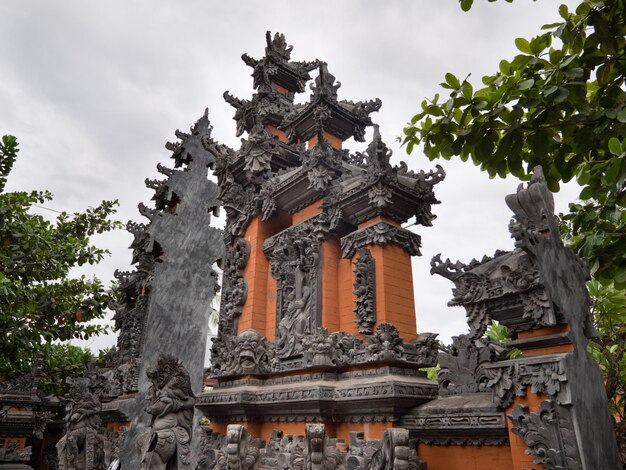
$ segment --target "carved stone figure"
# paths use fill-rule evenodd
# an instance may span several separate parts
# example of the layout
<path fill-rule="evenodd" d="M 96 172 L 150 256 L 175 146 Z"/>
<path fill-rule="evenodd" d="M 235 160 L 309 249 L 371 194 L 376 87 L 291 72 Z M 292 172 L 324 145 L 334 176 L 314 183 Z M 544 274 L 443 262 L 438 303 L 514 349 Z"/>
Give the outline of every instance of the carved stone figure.
<path fill-rule="evenodd" d="M 101 409 L 100 401 L 81 383 L 72 388 L 66 404 L 65 425 L 65 431 L 63 436 L 56 445 L 58 457 L 58 470 L 104 470 L 105 466 L 104 459 L 104 436 L 102 432 L 102 423 L 99 416 Z"/>
<path fill-rule="evenodd" d="M 261 443 L 259 439 L 252 439 L 244 426 L 235 424 L 227 426 L 226 447 L 220 451 L 217 457 L 217 461 L 214 467 L 215 470 L 252 470 L 259 459 Z"/>
<path fill-rule="evenodd" d="M 144 410 L 151 415 L 150 430 L 137 438 L 137 447 L 141 454 L 141 470 L 178 470 L 191 469 L 191 449 L 190 444 L 192 427 L 193 409 L 195 397 L 191 389 L 189 374 L 174 356 L 161 355 L 155 367 L 147 369 L 146 374 L 152 383 L 151 387 L 148 393 L 148 404 Z"/>
<path fill-rule="evenodd" d="M 361 334 L 372 334 L 374 326 L 376 322 L 376 284 L 374 260 L 369 250 L 365 248 L 359 248 L 359 256 L 355 263 L 354 276 L 355 274 L 354 282 L 355 306 L 354 311 L 356 315 L 355 321 Z"/>

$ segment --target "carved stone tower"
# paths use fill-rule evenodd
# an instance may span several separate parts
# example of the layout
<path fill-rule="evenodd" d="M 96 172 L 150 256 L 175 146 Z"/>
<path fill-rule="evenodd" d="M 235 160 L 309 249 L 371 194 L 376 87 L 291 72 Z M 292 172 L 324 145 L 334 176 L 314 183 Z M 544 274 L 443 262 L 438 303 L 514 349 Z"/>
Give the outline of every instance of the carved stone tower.
<path fill-rule="evenodd" d="M 437 353 L 436 334 L 417 334 L 410 257 L 419 255 L 420 236 L 400 226 L 413 217 L 418 225 L 430 226 L 433 219 L 430 206 L 437 203 L 432 187 L 445 177 L 443 170 L 414 173 L 390 163 L 391 152 L 374 126 L 373 138 L 365 153 L 351 154 L 341 146 L 349 138 L 364 142 L 366 128 L 373 124 L 369 115 L 380 108 L 380 100 L 353 102 L 338 99 L 339 84 L 324 62 L 294 62 L 283 35 L 268 35 L 264 58 L 257 60 L 243 54 L 243 61 L 252 68 L 254 94 L 250 100 L 240 100 L 225 92 L 225 99 L 236 109 L 237 135 L 247 134 L 238 151 L 215 145 L 206 148 L 214 154 L 221 199 L 226 212 L 224 275 L 219 331 L 212 350 L 212 373 L 218 382 L 212 391 L 200 395 L 197 406 L 211 419 L 213 431 L 226 434 L 228 424 L 244 424 L 253 437 L 269 440 L 273 430 L 295 435 L 305 435 L 305 423 L 323 423 L 328 437 L 348 440 L 351 432 L 363 432 L 363 437 L 379 439 L 408 409 L 433 397 L 438 388 L 417 369 L 434 365 Z M 308 103 L 294 104 L 294 94 L 303 92 L 312 72 L 317 71 Z"/>

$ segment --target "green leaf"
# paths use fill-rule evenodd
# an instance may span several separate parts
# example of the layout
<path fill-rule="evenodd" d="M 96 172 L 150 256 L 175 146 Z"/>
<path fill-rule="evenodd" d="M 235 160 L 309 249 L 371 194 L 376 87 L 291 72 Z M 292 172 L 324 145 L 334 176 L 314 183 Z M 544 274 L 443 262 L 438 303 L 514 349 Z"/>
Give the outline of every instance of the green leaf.
<path fill-rule="evenodd" d="M 516 39 L 515 40 L 515 44 L 518 49 L 522 52 L 526 54 L 532 54 L 532 52 L 530 46 L 529 41 L 524 38 L 518 38 Z"/>
<path fill-rule="evenodd" d="M 618 113 L 616 117 L 618 121 L 622 123 L 626 123 L 626 107 L 623 107 Z"/>
<path fill-rule="evenodd" d="M 615 137 L 611 137 L 613 138 L 610 138 L 608 143 L 608 147 L 610 151 L 613 155 L 619 156 L 621 155 L 623 151 L 621 143 L 619 139 Z"/>
<path fill-rule="evenodd" d="M 457 77 L 451 73 L 446 73 L 445 78 L 447 84 L 454 89 L 456 89 L 460 88 L 460 83 Z"/>
<path fill-rule="evenodd" d="M 460 0 L 460 5 L 462 10 L 465 12 L 469 11 L 471 9 L 473 2 L 473 0 Z"/>
<path fill-rule="evenodd" d="M 529 79 L 523 81 L 518 84 L 518 88 L 521 90 L 525 90 L 530 88 L 534 85 L 535 81 L 534 79 Z"/>

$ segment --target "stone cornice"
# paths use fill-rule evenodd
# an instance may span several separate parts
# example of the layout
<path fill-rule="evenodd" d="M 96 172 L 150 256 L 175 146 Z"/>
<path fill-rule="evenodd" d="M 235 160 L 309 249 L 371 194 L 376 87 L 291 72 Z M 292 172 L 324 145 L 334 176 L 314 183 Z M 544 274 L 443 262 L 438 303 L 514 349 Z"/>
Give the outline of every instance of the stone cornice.
<path fill-rule="evenodd" d="M 420 248 L 421 244 L 421 240 L 420 236 L 410 231 L 384 221 L 380 221 L 351 233 L 341 239 L 342 258 L 351 258 L 359 248 L 370 245 L 386 245 L 392 243 L 396 244 L 406 250 L 409 255 L 414 256 L 421 255 Z"/>

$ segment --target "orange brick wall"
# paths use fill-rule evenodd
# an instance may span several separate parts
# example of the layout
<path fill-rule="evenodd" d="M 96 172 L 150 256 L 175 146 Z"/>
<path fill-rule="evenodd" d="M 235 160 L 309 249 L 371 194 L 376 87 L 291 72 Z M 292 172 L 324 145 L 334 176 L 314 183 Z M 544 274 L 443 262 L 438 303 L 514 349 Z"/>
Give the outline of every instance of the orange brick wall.
<path fill-rule="evenodd" d="M 320 199 L 320 200 L 316 201 L 308 206 L 293 214 L 292 220 L 293 226 L 317 214 L 321 213 L 321 206 L 324 200 Z"/>
<path fill-rule="evenodd" d="M 248 284 L 248 294 L 239 320 L 238 331 L 240 333 L 246 329 L 252 328 L 260 332 L 266 331 L 266 322 L 267 292 L 269 272 L 269 262 L 263 252 L 263 242 L 271 235 L 270 228 L 270 224 L 261 222 L 261 216 L 255 216 L 247 227 L 244 238 L 250 243 L 250 257 L 243 276 Z"/>
<path fill-rule="evenodd" d="M 341 250 L 338 238 L 331 238 L 323 242 L 321 247 L 322 255 L 321 264 L 322 262 L 322 326 L 331 332 L 340 330 L 339 301 L 340 296 L 348 295 L 350 291 L 347 292 L 339 290 L 339 261 L 341 258 Z"/>
<path fill-rule="evenodd" d="M 405 342 L 415 338 L 417 334 L 416 328 L 415 309 L 410 255 L 402 248 L 394 244 L 390 244 L 382 246 L 368 246 L 375 261 L 376 280 L 377 288 L 376 296 L 377 318 L 377 324 L 386 322 L 395 325 Z"/>
<path fill-rule="evenodd" d="M 429 470 L 514 470 L 509 446 L 435 446 L 420 444 L 418 448 L 419 457 L 426 462 Z"/>
<path fill-rule="evenodd" d="M 353 294 L 354 286 L 354 260 L 359 254 L 355 254 L 351 259 L 347 259 L 341 258 L 338 263 L 338 278 L 339 300 L 339 330 L 357 335 L 363 337 L 358 332 L 358 328 L 355 322 L 355 316 L 354 307 L 355 295 Z"/>

